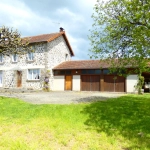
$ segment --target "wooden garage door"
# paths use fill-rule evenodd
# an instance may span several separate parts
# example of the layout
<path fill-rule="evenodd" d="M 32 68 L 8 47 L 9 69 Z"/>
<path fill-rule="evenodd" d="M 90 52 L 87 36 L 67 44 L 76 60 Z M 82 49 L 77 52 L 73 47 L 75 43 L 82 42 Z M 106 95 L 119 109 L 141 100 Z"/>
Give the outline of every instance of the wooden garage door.
<path fill-rule="evenodd" d="M 105 75 L 107 76 L 104 76 L 104 91 L 115 92 L 125 92 L 125 78 L 120 76 L 109 75 Z"/>
<path fill-rule="evenodd" d="M 81 78 L 81 90 L 84 91 L 100 91 L 100 76 L 96 75 L 83 75 Z"/>

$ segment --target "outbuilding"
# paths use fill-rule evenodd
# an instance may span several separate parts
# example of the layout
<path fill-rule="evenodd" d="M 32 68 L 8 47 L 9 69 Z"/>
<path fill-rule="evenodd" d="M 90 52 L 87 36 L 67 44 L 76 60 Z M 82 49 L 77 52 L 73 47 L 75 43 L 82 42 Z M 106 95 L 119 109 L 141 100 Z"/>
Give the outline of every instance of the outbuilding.
<path fill-rule="evenodd" d="M 63 90 L 82 91 L 92 91 L 111 92 L 127 92 L 131 93 L 136 91 L 135 86 L 137 84 L 138 78 L 137 74 L 130 74 L 129 76 L 125 77 L 114 74 L 110 74 L 109 71 L 109 67 L 107 63 L 103 61 L 95 60 L 80 60 L 78 61 L 70 61 L 64 62 L 53 68 L 54 77 L 53 90 L 58 90 L 65 91 Z"/>

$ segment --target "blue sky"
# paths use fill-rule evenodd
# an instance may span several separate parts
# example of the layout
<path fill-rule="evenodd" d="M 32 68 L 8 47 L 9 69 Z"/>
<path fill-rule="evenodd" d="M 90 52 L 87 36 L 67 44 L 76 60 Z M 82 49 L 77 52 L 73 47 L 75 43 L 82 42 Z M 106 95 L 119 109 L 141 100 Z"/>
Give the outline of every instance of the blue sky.
<path fill-rule="evenodd" d="M 89 29 L 91 29 L 93 20 L 92 20 L 91 16 L 93 12 L 93 8 L 95 3 L 96 3 L 96 0 L 77 0 L 73 1 L 69 0 L 0 0 L 0 7 L 1 5 L 0 12 L 0 26 L 4 25 L 9 27 L 13 27 L 14 29 L 18 29 L 22 36 L 28 36 L 44 34 L 58 32 L 60 27 L 63 27 L 65 30 L 70 43 L 75 54 L 75 57 L 71 58 L 74 60 L 80 60 L 89 59 L 91 58 L 87 55 L 89 54 L 90 43 L 87 36 L 90 34 Z"/>

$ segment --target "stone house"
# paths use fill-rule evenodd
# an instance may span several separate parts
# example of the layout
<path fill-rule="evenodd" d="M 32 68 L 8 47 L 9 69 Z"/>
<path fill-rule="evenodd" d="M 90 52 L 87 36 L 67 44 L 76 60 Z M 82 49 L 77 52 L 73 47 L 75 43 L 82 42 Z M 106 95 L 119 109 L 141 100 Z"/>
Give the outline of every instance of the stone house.
<path fill-rule="evenodd" d="M 41 89 L 43 85 L 43 77 L 42 73 L 49 69 L 50 73 L 50 80 L 49 78 L 50 84 L 50 89 L 53 89 L 53 73 L 52 68 L 63 62 L 68 61 L 70 61 L 72 56 L 74 56 L 74 54 L 71 47 L 67 37 L 64 31 L 61 30 L 60 32 L 56 33 L 40 35 L 36 36 L 28 37 L 30 46 L 31 46 L 34 51 L 20 56 L 13 54 L 9 56 L 6 56 L 0 55 L 0 87 L 5 88 L 15 88 L 36 89 Z"/>

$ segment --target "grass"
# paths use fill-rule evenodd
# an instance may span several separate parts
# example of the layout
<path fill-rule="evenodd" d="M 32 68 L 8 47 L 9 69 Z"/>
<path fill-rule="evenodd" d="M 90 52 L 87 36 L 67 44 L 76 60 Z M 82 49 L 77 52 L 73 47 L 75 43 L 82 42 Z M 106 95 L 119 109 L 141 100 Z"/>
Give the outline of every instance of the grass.
<path fill-rule="evenodd" d="M 69 150 L 128 150 L 150 150 L 150 94 L 140 95 L 141 96 L 133 95 L 129 95 L 118 98 L 110 99 L 106 101 L 103 101 L 85 104 L 55 105 L 37 105 L 29 104 L 19 100 L 12 98 L 8 98 L 0 97 L 0 150 Z"/>

